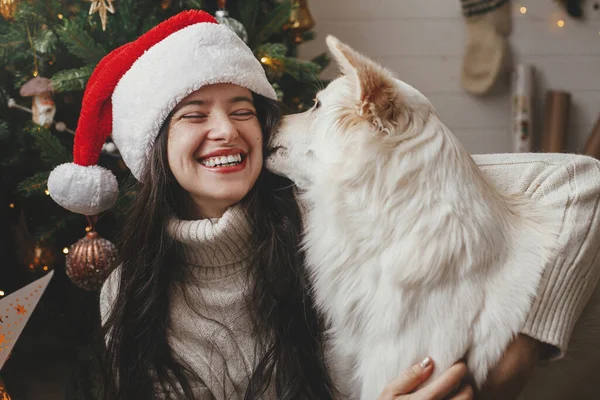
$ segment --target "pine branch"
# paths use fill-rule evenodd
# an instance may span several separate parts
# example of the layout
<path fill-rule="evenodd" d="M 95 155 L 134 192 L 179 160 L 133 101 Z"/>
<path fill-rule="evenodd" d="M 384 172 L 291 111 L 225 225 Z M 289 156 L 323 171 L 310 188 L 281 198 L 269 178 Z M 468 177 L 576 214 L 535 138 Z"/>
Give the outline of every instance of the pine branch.
<path fill-rule="evenodd" d="M 0 142 L 3 146 L 3 147 L 7 145 L 10 139 L 10 133 L 8 125 L 5 121 L 0 121 Z"/>
<path fill-rule="evenodd" d="M 68 213 L 62 218 L 58 220 L 56 219 L 52 222 L 52 226 L 48 229 L 36 227 L 36 240 L 43 243 L 51 243 L 54 236 L 57 232 L 61 230 L 66 229 L 69 224 L 75 220 L 80 218 L 80 215 L 71 213 Z"/>
<path fill-rule="evenodd" d="M 259 14 L 260 8 L 260 0 L 246 0 L 238 2 L 238 17 L 239 21 L 243 24 L 247 31 L 251 42 L 251 46 L 255 43 L 260 43 L 260 41 L 252 40 L 256 31 L 256 22 Z"/>
<path fill-rule="evenodd" d="M 5 121 L 1 120 L 0 121 L 0 137 L 4 137 L 4 135 L 9 134 L 9 130 L 8 125 Z"/>
<path fill-rule="evenodd" d="M 186 1 L 188 9 L 189 8 L 197 9 L 199 10 L 203 9 L 203 1 L 201 0 L 188 0 Z"/>
<path fill-rule="evenodd" d="M 31 26 L 38 26 L 46 22 L 42 14 L 35 8 L 38 6 L 37 2 L 20 2 L 15 17 L 15 22 L 20 24 L 23 23 L 27 23 Z"/>
<path fill-rule="evenodd" d="M 137 191 L 133 189 L 125 189 L 119 194 L 118 199 L 115 205 L 111 208 L 111 212 L 118 216 L 122 216 L 126 215 L 129 211 L 134 200 L 137 194 Z"/>
<path fill-rule="evenodd" d="M 95 66 L 91 65 L 75 69 L 63 70 L 53 75 L 51 79 L 53 88 L 56 93 L 71 91 L 79 91 L 84 90 L 88 80 L 92 73 Z"/>
<path fill-rule="evenodd" d="M 49 53 L 55 50 L 58 39 L 54 32 L 48 29 L 45 29 L 35 37 L 34 42 L 35 49 L 40 53 L 45 54 Z"/>
<path fill-rule="evenodd" d="M 267 57 L 277 59 L 281 59 L 285 58 L 287 52 L 287 48 L 284 44 L 280 43 L 264 43 L 257 48 L 255 52 L 258 58 Z"/>
<path fill-rule="evenodd" d="M 30 123 L 28 127 L 26 128 L 29 133 L 35 140 L 35 145 L 40 151 L 41 160 L 52 167 L 70 161 L 70 155 L 66 148 L 62 145 L 58 139 L 51 133 L 49 129 L 44 128 L 33 123 Z"/>
<path fill-rule="evenodd" d="M 321 71 L 325 69 L 330 63 L 331 59 L 327 52 L 325 52 L 313 58 L 311 61 L 312 62 L 317 65 L 321 68 Z"/>
<path fill-rule="evenodd" d="M 40 172 L 26 179 L 18 184 L 17 191 L 22 195 L 26 197 L 33 195 L 39 195 L 44 194 L 44 190 L 46 190 L 47 182 L 50 172 L 46 171 L 47 172 Z"/>
<path fill-rule="evenodd" d="M 284 59 L 284 72 L 288 74 L 294 78 L 299 81 L 318 81 L 318 76 L 321 71 L 321 67 L 318 65 L 310 61 L 302 61 L 295 58 L 288 58 L 290 57 Z"/>
<path fill-rule="evenodd" d="M 19 30 L 19 29 L 13 26 L 15 24 L 11 24 L 11 30 L 5 34 L 0 37 L 0 61 L 4 64 L 10 64 L 9 59 L 20 52 L 16 51 L 19 47 L 27 45 L 27 41 Z"/>
<path fill-rule="evenodd" d="M 40 12 L 46 20 L 54 22 L 54 21 L 58 20 L 58 15 L 61 10 L 64 6 L 61 4 L 60 0 L 45 0 L 41 1 L 37 1 Z"/>
<path fill-rule="evenodd" d="M 109 18 L 115 22 L 114 26 L 118 27 L 118 29 L 108 29 L 109 43 L 108 42 L 109 48 L 115 48 L 121 45 L 124 39 L 128 41 L 136 37 L 141 33 L 140 29 L 143 24 L 143 20 L 149 11 L 147 6 L 142 2 L 133 0 L 120 2 L 117 6 L 117 11 L 115 15 L 111 15 Z"/>
<path fill-rule="evenodd" d="M 63 26 L 56 30 L 60 39 L 67 47 L 71 54 L 89 64 L 97 64 L 107 52 L 101 45 L 92 38 L 88 32 L 84 29 L 82 25 L 75 21 L 64 18 L 63 21 Z"/>
<path fill-rule="evenodd" d="M 269 39 L 273 35 L 280 32 L 282 27 L 287 23 L 290 17 L 291 9 L 291 3 L 289 0 L 285 0 L 267 15 L 265 19 L 267 22 L 259 28 L 256 37 L 256 43 L 261 43 Z"/>

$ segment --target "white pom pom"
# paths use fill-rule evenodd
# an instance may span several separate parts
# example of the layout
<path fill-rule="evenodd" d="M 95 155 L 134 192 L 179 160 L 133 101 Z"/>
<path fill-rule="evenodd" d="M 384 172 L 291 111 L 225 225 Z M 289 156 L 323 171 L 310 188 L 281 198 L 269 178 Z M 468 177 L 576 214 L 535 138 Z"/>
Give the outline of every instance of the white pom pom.
<path fill-rule="evenodd" d="M 108 170 L 97 165 L 87 166 L 83 166 L 72 163 L 58 165 L 51 173 L 48 180 L 48 189 L 53 200 L 63 207 L 72 212 L 87 215 L 95 215 L 110 208 L 116 201 L 118 194 L 118 184 L 115 176 Z"/>

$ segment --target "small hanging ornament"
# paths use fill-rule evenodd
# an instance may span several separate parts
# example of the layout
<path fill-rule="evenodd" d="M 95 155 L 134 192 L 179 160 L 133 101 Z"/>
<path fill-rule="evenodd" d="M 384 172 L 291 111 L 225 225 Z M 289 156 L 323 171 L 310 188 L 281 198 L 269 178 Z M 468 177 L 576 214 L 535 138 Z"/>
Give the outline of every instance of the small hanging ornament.
<path fill-rule="evenodd" d="M 228 27 L 233 31 L 246 43 L 248 43 L 248 35 L 246 30 L 242 23 L 233 18 L 229 17 L 229 13 L 225 8 L 226 0 L 218 0 L 218 9 L 215 14 L 215 18 L 219 24 L 224 25 Z"/>
<path fill-rule="evenodd" d="M 315 26 L 315 22 L 309 10 L 307 0 L 292 0 L 292 7 L 289 21 L 285 28 L 292 33 L 295 45 L 297 45 L 303 42 L 303 34 L 311 29 Z"/>
<path fill-rule="evenodd" d="M 53 124 L 56 111 L 56 106 L 52 96 L 52 88 L 50 79 L 37 76 L 26 83 L 20 88 L 20 95 L 24 97 L 33 97 L 32 102 L 32 120 L 39 125 L 48 128 Z"/>
<path fill-rule="evenodd" d="M 18 7 L 18 4 L 19 0 L 0 0 L 0 13 L 5 20 L 10 21 L 14 20 Z"/>
<path fill-rule="evenodd" d="M 90 16 L 96 12 L 99 14 L 101 21 L 102 26 L 102 30 L 105 31 L 107 22 L 107 12 L 114 14 L 115 10 L 113 0 L 88 0 L 92 2 L 91 3 L 89 14 Z"/>
<path fill-rule="evenodd" d="M 115 245 L 109 241 L 100 237 L 94 230 L 94 225 L 97 217 L 89 218 L 90 226 L 85 230 L 89 230 L 86 236 L 79 240 L 70 247 L 66 259 L 66 274 L 74 284 L 83 289 L 91 291 L 99 290 L 106 279 L 117 264 L 117 250 Z"/>
<path fill-rule="evenodd" d="M 38 272 L 43 271 L 45 272 L 53 269 L 55 261 L 55 257 L 53 253 L 51 248 L 47 246 L 42 243 L 37 243 L 33 249 L 28 252 L 28 255 L 26 260 L 26 264 L 30 272 Z"/>

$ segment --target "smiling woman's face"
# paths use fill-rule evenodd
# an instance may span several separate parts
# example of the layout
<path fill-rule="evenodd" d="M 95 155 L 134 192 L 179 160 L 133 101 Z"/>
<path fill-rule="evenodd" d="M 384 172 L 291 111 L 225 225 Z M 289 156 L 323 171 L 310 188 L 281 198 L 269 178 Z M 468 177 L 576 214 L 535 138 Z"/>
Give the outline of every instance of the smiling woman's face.
<path fill-rule="evenodd" d="M 263 143 L 261 124 L 258 120 L 251 92 L 247 89 L 231 84 L 214 84 L 202 88 L 192 93 L 180 102 L 173 112 L 169 123 L 167 151 L 169 166 L 178 183 L 189 193 L 194 205 L 194 217 L 210 218 L 221 217 L 227 208 L 243 199 L 254 185 L 262 169 L 263 159 L 262 147 Z"/>

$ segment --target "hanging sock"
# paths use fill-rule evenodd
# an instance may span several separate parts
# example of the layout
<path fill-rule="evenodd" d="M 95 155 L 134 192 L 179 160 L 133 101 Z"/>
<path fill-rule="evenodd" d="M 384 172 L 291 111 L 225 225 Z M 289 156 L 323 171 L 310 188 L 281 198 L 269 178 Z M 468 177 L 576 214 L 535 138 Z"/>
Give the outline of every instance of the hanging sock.
<path fill-rule="evenodd" d="M 488 92 L 494 85 L 505 62 L 508 52 L 508 43 L 507 38 L 511 33 L 510 2 L 506 0 L 461 0 L 462 12 L 467 24 L 467 43 L 463 59 L 461 75 L 461 83 L 464 89 L 473 94 L 483 94 Z"/>

